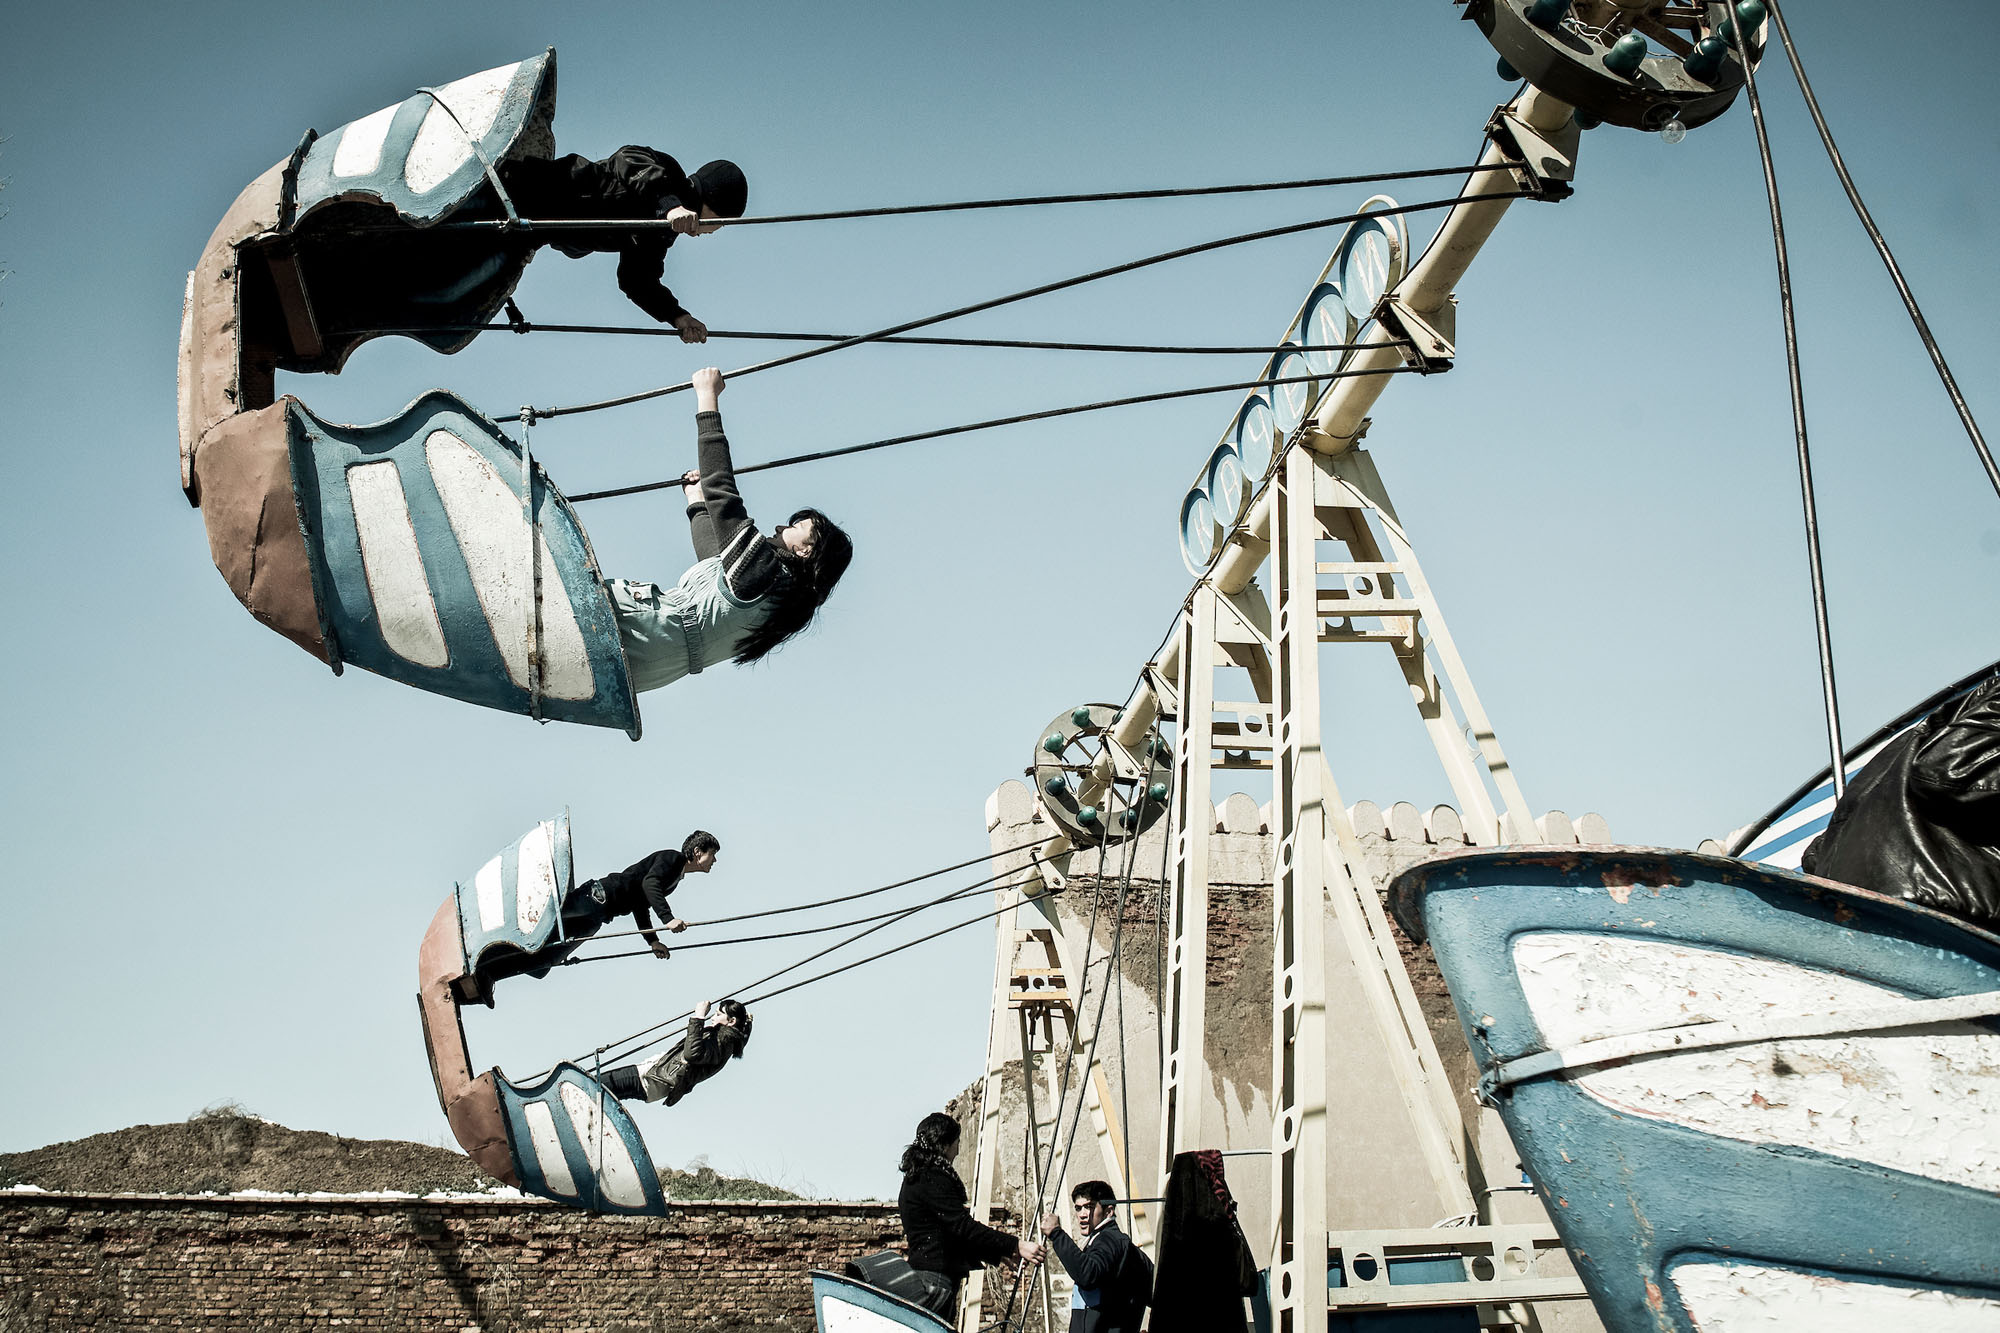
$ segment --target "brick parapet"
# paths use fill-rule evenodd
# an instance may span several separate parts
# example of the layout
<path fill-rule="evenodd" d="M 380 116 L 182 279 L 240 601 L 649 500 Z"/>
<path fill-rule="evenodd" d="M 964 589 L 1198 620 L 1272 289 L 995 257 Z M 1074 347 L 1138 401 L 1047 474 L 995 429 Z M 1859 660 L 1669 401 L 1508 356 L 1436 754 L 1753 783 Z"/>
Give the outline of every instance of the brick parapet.
<path fill-rule="evenodd" d="M 289 1329 L 602 1330 L 606 1333 L 813 1328 L 808 1271 L 901 1243 L 894 1204 L 748 1201 L 674 1204 L 662 1219 L 598 1216 L 536 1200 L 439 1198 L 176 1196 L 31 1193 L 0 1196 L 0 1333 L 79 1329 Z"/>

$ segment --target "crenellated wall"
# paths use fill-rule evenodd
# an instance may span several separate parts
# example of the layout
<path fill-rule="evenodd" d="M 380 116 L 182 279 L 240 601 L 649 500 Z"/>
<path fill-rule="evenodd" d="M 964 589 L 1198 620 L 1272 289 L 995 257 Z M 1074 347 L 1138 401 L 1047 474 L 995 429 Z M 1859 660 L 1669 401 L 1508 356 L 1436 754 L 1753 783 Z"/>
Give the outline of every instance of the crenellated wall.
<path fill-rule="evenodd" d="M 1254 1153 L 1269 1146 L 1271 1134 L 1272 862 L 1269 810 L 1239 792 L 1214 807 L 1205 1007 L 1208 1076 L 1203 1111 L 1204 1145 L 1248 1152 L 1226 1162 L 1245 1231 L 1262 1262 L 1271 1227 L 1269 1158 Z M 1118 989 L 1109 994 L 1097 1054 L 1130 1129 L 1135 1196 L 1157 1195 L 1160 1121 L 1160 901 L 1163 871 L 1170 872 L 1163 821 L 1140 839 L 1128 862 L 1126 850 L 1076 852 L 1068 862 L 1068 888 L 1052 903 L 1071 958 L 1092 958 L 1081 1017 L 1086 1031 L 1096 1019 L 1124 894 Z M 1355 1076 L 1349 1061 L 1367 1018 L 1357 996 L 1330 994 L 1329 1109 L 1344 1203 L 1333 1226 L 1428 1226 L 1437 1221 L 1420 1166 L 1374 1159 L 1342 1138 L 1339 1125 L 1368 1119 L 1399 1094 Z M 1477 1075 L 1446 986 L 1428 949 L 1405 938 L 1391 917 L 1389 926 L 1487 1176 L 1472 1182 L 1494 1222 L 1540 1219 L 1541 1204 L 1520 1189 L 1520 1164 L 1496 1116 L 1482 1116 L 1472 1094 Z M 1469 843 L 1455 808 L 1359 802 L 1349 808 L 1368 881 L 1379 895 L 1407 867 Z M 1017 1213 L 1026 1209 L 1025 1106 L 1019 1074 L 1011 1068 L 1004 1080 L 997 1199 Z M 1029 788 L 1011 780 L 992 793 L 986 810 L 995 851 L 1032 844 L 1050 831 Z M 1603 817 L 1551 811 L 1537 820 L 1540 837 L 1553 845 L 1611 842 Z M 1087 1119 L 1075 1140 L 1063 1186 L 1108 1173 Z M 1585 1306 L 1545 1315 L 1544 1328 L 1595 1329 Z M 996 859 L 995 870 L 1026 863 L 1018 854 Z M 963 1108 L 968 1132 L 977 1125 L 978 1107 Z"/>

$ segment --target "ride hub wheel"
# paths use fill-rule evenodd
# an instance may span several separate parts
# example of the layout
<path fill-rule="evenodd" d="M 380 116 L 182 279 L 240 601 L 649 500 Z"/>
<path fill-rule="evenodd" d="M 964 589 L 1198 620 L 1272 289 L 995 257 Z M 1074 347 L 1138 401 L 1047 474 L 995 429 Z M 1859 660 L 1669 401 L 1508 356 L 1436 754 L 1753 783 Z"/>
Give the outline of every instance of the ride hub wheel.
<path fill-rule="evenodd" d="M 1731 105 L 1745 79 L 1735 46 L 1734 28 L 1741 23 L 1754 60 L 1762 51 L 1767 17 L 1762 0 L 1505 0 L 1467 0 L 1466 17 L 1476 22 L 1510 69 L 1536 88 L 1575 107 L 1581 124 L 1610 123 L 1651 132 L 1675 123 L 1690 129 L 1717 117 Z"/>
<path fill-rule="evenodd" d="M 1040 734 L 1030 772 L 1045 811 L 1076 847 L 1114 846 L 1144 833 L 1165 812 L 1170 789 L 1172 746 L 1153 731 L 1135 751 L 1120 745 L 1111 734 L 1122 713 L 1112 704 L 1081 705 L 1058 715 Z"/>

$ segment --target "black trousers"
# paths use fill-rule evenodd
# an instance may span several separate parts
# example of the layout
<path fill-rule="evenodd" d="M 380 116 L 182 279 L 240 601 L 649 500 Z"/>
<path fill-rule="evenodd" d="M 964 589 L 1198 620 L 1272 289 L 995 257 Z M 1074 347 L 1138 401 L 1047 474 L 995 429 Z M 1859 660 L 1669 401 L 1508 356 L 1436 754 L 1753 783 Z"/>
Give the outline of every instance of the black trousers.
<path fill-rule="evenodd" d="M 954 1316 L 961 1279 L 948 1275 L 919 1269 L 912 1271 L 924 1290 L 913 1298 L 915 1304 L 948 1320 Z"/>

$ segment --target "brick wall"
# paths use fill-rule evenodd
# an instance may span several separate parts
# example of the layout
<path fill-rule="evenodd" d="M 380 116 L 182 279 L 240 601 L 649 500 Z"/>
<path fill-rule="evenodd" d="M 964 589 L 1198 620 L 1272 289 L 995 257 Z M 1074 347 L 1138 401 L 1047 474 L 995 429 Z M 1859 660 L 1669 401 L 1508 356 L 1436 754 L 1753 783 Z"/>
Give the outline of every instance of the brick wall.
<path fill-rule="evenodd" d="M 677 1204 L 665 1219 L 601 1217 L 538 1201 L 206 1198 L 160 1196 L 0 1194 L 0 1333 L 82 1329 L 301 1329 L 639 1332 L 814 1328 L 807 1272 L 901 1242 L 895 1205 L 882 1203 L 757 1202 Z"/>

